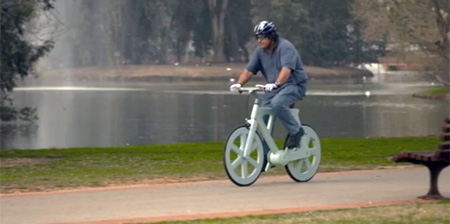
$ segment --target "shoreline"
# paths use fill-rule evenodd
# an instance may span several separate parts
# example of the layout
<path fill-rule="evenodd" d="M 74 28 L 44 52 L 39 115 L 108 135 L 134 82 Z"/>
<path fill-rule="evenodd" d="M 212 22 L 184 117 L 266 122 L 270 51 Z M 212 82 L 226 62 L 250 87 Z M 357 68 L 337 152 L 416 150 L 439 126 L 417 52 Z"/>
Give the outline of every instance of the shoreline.
<path fill-rule="evenodd" d="M 413 97 L 425 99 L 436 100 L 450 100 L 450 94 L 438 95 L 429 94 L 423 93 L 416 93 L 412 95 Z"/>
<path fill-rule="evenodd" d="M 84 67 L 64 69 L 56 69 L 48 70 L 40 69 L 38 72 L 42 78 L 53 78 L 57 77 L 64 78 L 76 78 L 88 81 L 102 80 L 119 81 L 209 81 L 228 81 L 233 78 L 237 78 L 242 70 L 245 68 L 245 64 L 237 63 L 229 63 L 225 64 L 197 65 L 125 65 L 102 67 L 98 66 L 92 67 Z M 369 77 L 373 77 L 373 74 L 369 71 L 358 69 L 345 67 L 323 68 L 310 66 L 306 66 L 305 69 L 310 79 L 343 79 Z M 263 78 L 259 74 L 254 78 Z"/>
<path fill-rule="evenodd" d="M 65 80 L 76 80 L 84 82 L 96 81 L 135 82 L 199 82 L 218 81 L 229 82 L 238 77 L 240 73 L 245 67 L 246 63 L 220 63 L 216 64 L 204 64 L 160 65 L 122 65 L 81 67 L 73 68 L 49 69 L 42 68 L 37 69 L 40 79 Z M 366 78 L 373 78 L 374 74 L 368 70 L 346 67 L 335 67 L 327 68 L 311 66 L 304 66 L 310 81 L 319 80 L 325 81 L 346 80 L 352 82 Z M 426 99 L 450 99 L 450 94 L 444 95 L 436 95 L 420 92 L 412 95 L 414 97 Z M 264 80 L 262 75 L 258 74 L 251 79 L 258 81 Z"/>

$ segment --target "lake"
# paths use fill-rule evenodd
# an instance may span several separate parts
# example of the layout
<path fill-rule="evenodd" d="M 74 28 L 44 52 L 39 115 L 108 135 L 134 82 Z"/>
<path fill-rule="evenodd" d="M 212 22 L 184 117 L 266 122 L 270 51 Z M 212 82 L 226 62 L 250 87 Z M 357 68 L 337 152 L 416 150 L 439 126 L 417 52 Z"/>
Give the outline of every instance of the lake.
<path fill-rule="evenodd" d="M 198 142 L 224 141 L 236 125 L 243 124 L 250 111 L 253 100 L 246 96 L 228 92 L 229 82 L 184 82 L 174 83 L 152 82 L 55 83 L 31 81 L 23 84 L 14 91 L 15 106 L 20 107 L 28 106 L 36 107 L 39 120 L 32 123 L 21 122 L 17 124 L 1 123 L 1 149 L 27 149 L 85 147 L 101 147 Z M 410 83 L 374 83 L 358 81 L 335 82 L 314 80 L 310 82 L 308 95 L 295 106 L 300 109 L 300 118 L 302 122 L 311 125 L 321 137 L 393 137 L 438 135 L 444 118 L 449 115 L 449 101 L 424 99 L 412 97 L 412 93 L 432 87 L 428 82 Z M 278 122 L 275 127 L 275 138 L 283 140 L 286 132 Z"/>

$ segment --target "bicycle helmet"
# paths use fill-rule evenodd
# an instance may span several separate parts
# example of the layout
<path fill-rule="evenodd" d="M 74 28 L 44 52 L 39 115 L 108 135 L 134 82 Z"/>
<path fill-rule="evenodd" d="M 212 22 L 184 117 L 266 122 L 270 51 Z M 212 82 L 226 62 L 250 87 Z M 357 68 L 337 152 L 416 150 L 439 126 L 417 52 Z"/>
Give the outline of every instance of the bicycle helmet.
<path fill-rule="evenodd" d="M 272 22 L 266 21 L 262 21 L 256 25 L 254 29 L 254 31 L 255 35 L 259 35 L 263 34 L 266 35 L 271 34 L 276 32 L 276 28 L 274 23 Z"/>

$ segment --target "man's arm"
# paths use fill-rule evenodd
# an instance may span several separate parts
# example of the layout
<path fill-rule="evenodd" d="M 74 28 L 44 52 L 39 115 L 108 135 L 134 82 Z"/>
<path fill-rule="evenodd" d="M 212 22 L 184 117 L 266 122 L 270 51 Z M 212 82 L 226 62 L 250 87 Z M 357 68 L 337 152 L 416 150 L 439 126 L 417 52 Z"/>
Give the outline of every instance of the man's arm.
<path fill-rule="evenodd" d="M 237 83 L 243 85 L 249 81 L 253 74 L 253 73 L 246 69 L 244 69 L 240 75 L 238 79 Z"/>
<path fill-rule="evenodd" d="M 277 78 L 276 82 L 280 84 L 281 85 L 287 81 L 291 73 L 291 68 L 286 67 L 282 67 L 282 68 Z"/>

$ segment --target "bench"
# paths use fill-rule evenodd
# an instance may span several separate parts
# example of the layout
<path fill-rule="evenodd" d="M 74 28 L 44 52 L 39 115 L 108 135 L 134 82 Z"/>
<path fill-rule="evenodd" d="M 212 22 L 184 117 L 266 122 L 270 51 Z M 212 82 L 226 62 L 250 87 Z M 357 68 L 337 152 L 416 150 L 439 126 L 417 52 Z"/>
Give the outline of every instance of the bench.
<path fill-rule="evenodd" d="M 447 117 L 442 128 L 441 142 L 438 146 L 437 150 L 433 151 L 417 152 L 402 152 L 394 156 L 392 159 L 393 162 L 408 162 L 416 164 L 420 164 L 426 166 L 430 173 L 430 185 L 429 190 L 427 194 L 418 198 L 425 199 L 445 199 L 440 193 L 438 189 L 438 181 L 440 172 L 446 167 L 450 164 L 450 117 Z"/>

